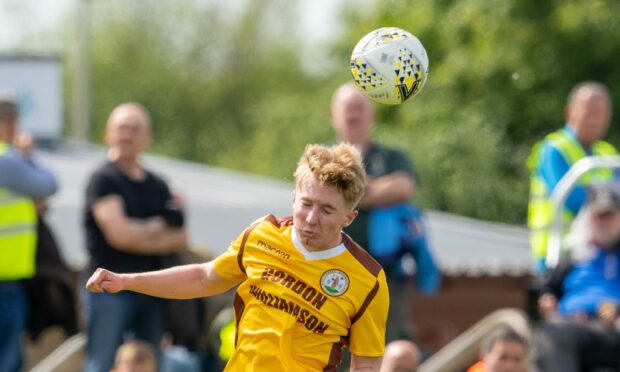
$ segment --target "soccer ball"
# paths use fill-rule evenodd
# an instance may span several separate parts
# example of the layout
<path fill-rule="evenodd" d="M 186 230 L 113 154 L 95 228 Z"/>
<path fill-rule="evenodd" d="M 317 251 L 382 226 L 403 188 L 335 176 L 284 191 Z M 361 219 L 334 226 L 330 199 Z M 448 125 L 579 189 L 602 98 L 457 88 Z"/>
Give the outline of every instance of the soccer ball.
<path fill-rule="evenodd" d="M 391 105 L 397 105 L 420 92 L 427 78 L 429 65 L 428 56 L 424 47 L 417 37 L 406 31 L 395 27 L 385 27 L 373 31 L 364 36 L 356 45 L 351 56 L 351 72 L 356 86 L 365 96 L 376 102 Z"/>

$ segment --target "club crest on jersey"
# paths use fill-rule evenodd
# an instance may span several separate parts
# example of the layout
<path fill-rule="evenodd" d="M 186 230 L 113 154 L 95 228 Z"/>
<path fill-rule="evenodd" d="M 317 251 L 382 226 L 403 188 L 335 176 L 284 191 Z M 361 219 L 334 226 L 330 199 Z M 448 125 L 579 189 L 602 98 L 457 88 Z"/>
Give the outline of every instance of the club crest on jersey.
<path fill-rule="evenodd" d="M 347 275 L 343 271 L 336 269 L 332 269 L 323 273 L 320 283 L 323 290 L 327 294 L 335 297 L 340 296 L 346 292 L 349 286 L 349 279 Z"/>

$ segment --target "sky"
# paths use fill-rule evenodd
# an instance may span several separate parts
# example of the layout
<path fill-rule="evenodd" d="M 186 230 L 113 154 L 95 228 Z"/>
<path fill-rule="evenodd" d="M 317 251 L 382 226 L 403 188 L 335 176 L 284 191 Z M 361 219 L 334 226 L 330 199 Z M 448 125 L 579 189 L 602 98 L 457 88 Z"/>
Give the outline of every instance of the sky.
<path fill-rule="evenodd" d="M 0 53 L 9 54 L 17 49 L 23 49 L 24 45 L 41 52 L 53 53 L 62 50 L 61 35 L 67 25 L 63 25 L 70 14 L 74 14 L 78 0 L 0 0 L 0 22 L 3 26 L 0 35 Z M 309 47 L 319 47 L 342 31 L 338 17 L 338 11 L 345 0 L 299 0 L 299 13 L 300 17 L 298 33 L 303 34 Z M 234 7 L 241 7 L 249 0 L 200 0 L 204 1 L 218 1 Z"/>

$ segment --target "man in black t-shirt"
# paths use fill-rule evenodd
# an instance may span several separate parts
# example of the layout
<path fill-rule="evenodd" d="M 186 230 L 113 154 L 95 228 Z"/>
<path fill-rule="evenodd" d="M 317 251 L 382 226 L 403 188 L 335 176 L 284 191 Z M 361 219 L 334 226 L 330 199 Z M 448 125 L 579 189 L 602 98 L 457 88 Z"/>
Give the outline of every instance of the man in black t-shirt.
<path fill-rule="evenodd" d="M 109 147 L 107 159 L 92 175 L 87 185 L 84 221 L 86 234 L 86 242 L 90 258 L 85 275 L 90 276 L 99 266 L 118 272 L 140 272 L 162 269 L 162 257 L 186 249 L 188 244 L 183 218 L 182 206 L 178 198 L 173 197 L 166 183 L 159 177 L 141 166 L 139 157 L 150 141 L 150 117 L 145 108 L 137 103 L 124 103 L 115 108 L 109 116 L 106 126 L 105 140 Z M 164 301 L 152 297 L 128 292 L 120 295 L 86 293 L 87 343 L 86 372 L 107 371 L 113 366 L 116 349 L 120 346 L 126 333 L 131 333 L 134 337 L 151 343 L 157 351 L 164 328 Z"/>

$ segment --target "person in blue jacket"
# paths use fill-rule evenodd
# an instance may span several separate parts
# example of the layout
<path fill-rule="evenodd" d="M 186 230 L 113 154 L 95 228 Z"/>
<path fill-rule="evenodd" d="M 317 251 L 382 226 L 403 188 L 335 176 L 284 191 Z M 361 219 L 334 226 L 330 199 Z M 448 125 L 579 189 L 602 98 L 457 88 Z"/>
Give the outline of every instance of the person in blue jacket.
<path fill-rule="evenodd" d="M 594 156 L 610 156 L 617 155 L 616 147 L 603 140 L 608 130 L 612 112 L 612 100 L 606 85 L 593 81 L 586 81 L 575 85 L 568 97 L 565 112 L 566 123 L 564 127 L 551 133 L 533 147 L 528 163 L 531 174 L 530 185 L 530 199 L 528 207 L 528 226 L 530 230 L 530 243 L 536 272 L 541 273 L 545 271 L 545 260 L 552 221 L 556 218 L 551 200 L 551 195 L 560 181 L 573 165 L 583 158 Z M 585 186 L 600 182 L 610 182 L 615 175 L 608 169 L 596 169 L 585 173 L 573 188 L 566 199 L 562 214 L 564 226 L 568 227 L 582 207 L 586 198 Z"/>
<path fill-rule="evenodd" d="M 567 239 L 570 252 L 562 258 L 557 267 L 546 273 L 542 286 L 543 293 L 539 301 L 539 309 L 543 319 L 540 325 L 538 366 L 540 370 L 569 372 L 583 370 L 584 366 L 618 366 L 618 351 L 620 351 L 620 329 L 617 322 L 617 310 L 620 303 L 620 182 L 609 184 L 595 184 L 588 187 L 585 207 L 573 224 Z"/>
<path fill-rule="evenodd" d="M 24 280 L 32 278 L 35 274 L 37 239 L 37 204 L 58 191 L 58 182 L 52 171 L 40 163 L 34 155 L 34 142 L 31 136 L 24 133 L 19 133 L 19 107 L 14 97 L 7 94 L 0 94 L 0 370 L 10 372 L 23 370 L 23 334 L 26 327 L 29 314 L 29 307 L 27 291 Z"/>

